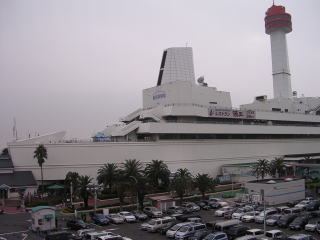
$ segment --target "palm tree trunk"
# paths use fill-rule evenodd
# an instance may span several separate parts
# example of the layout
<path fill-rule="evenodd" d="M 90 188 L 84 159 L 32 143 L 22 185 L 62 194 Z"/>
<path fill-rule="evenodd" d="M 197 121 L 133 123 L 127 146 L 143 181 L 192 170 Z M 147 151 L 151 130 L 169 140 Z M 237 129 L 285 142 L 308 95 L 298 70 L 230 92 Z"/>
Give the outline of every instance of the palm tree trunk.
<path fill-rule="evenodd" d="M 42 191 L 41 189 L 42 192 L 41 194 L 42 196 L 43 199 L 44 190 L 43 179 L 43 173 L 42 164 L 41 167 L 41 179 Z"/>

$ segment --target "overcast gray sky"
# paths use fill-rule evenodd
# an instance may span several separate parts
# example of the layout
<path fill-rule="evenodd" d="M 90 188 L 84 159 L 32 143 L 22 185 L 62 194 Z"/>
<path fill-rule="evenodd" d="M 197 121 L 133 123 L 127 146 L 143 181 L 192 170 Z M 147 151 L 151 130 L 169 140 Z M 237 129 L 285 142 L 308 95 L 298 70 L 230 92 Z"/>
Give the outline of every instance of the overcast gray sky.
<path fill-rule="evenodd" d="M 66 129 L 69 138 L 89 138 L 92 134 L 142 106 L 142 89 L 155 86 L 163 49 L 171 47 L 187 45 L 193 47 L 196 76 L 204 75 L 209 85 L 231 93 L 233 106 L 251 102 L 256 95 L 266 94 L 272 98 L 272 80 L 269 36 L 264 33 L 264 12 L 272 5 L 272 0 L 96 0 L 0 0 L 0 110 L 1 114 L 0 127 L 0 148 L 5 146 L 7 142 L 12 140 L 13 119 L 16 118 L 19 139 L 24 138 L 30 133 L 32 137 L 36 133 L 43 134 Z M 319 64 L 320 60 L 320 0 L 275 0 L 276 5 L 285 5 L 293 20 L 293 32 L 287 35 L 293 89 L 306 96 L 319 96 L 320 82 Z"/>

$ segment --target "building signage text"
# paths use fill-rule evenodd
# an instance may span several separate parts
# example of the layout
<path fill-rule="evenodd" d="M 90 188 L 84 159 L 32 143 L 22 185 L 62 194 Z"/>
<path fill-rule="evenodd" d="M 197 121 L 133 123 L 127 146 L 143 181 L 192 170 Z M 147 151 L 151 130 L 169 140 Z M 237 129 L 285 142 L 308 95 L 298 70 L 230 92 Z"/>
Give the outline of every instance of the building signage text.
<path fill-rule="evenodd" d="M 255 111 L 251 110 L 239 110 L 225 109 L 221 109 L 209 108 L 208 110 L 208 114 L 210 117 L 229 118 L 238 118 L 253 119 L 257 116 L 255 116 Z"/>

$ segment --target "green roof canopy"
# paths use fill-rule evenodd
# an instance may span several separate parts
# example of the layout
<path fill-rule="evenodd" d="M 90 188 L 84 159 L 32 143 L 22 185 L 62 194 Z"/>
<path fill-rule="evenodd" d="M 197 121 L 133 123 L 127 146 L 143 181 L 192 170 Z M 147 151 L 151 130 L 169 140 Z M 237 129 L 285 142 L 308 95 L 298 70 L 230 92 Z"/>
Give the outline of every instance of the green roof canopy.
<path fill-rule="evenodd" d="M 58 184 L 47 187 L 47 189 L 55 190 L 60 189 L 64 189 L 64 187 L 60 185 L 56 185 Z"/>
<path fill-rule="evenodd" d="M 33 211 L 31 212 L 35 212 L 45 209 L 50 209 L 54 211 L 57 210 L 53 207 L 49 206 L 39 206 L 35 207 L 31 209 Z"/>

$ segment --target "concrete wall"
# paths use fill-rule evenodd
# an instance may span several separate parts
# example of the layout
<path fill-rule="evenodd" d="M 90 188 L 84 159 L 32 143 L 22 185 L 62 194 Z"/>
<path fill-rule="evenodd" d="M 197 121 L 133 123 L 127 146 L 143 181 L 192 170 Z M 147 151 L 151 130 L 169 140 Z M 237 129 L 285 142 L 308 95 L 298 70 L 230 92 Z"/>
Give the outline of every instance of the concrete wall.
<path fill-rule="evenodd" d="M 287 182 L 285 181 L 278 182 L 274 184 L 273 184 L 250 182 L 245 183 L 245 187 L 248 189 L 248 193 L 251 194 L 256 193 L 260 193 L 261 189 L 264 189 L 265 195 L 265 200 L 267 205 L 271 205 L 282 204 L 293 201 L 297 200 L 301 200 L 305 198 L 305 182 L 304 178 L 299 180 L 295 180 Z"/>
<path fill-rule="evenodd" d="M 82 175 L 86 174 L 96 179 L 97 170 L 106 163 L 121 163 L 128 159 L 136 159 L 146 163 L 154 159 L 163 160 L 173 172 L 179 168 L 187 168 L 193 173 L 208 173 L 213 176 L 216 176 L 221 165 L 228 164 L 254 162 L 261 158 L 270 159 L 287 154 L 298 154 L 319 152 L 320 146 L 320 139 L 298 139 L 260 140 L 220 140 L 204 141 L 174 141 L 142 142 L 106 143 L 108 142 L 94 143 L 90 142 L 84 143 L 52 144 L 44 144 L 48 152 L 48 158 L 43 165 L 44 179 L 49 180 L 64 179 L 68 171 L 75 171 Z M 37 160 L 33 158 L 33 153 L 37 146 L 38 145 L 9 145 L 12 160 L 16 170 L 28 170 L 32 171 L 36 179 L 40 181 L 40 168 L 38 165 Z"/>

